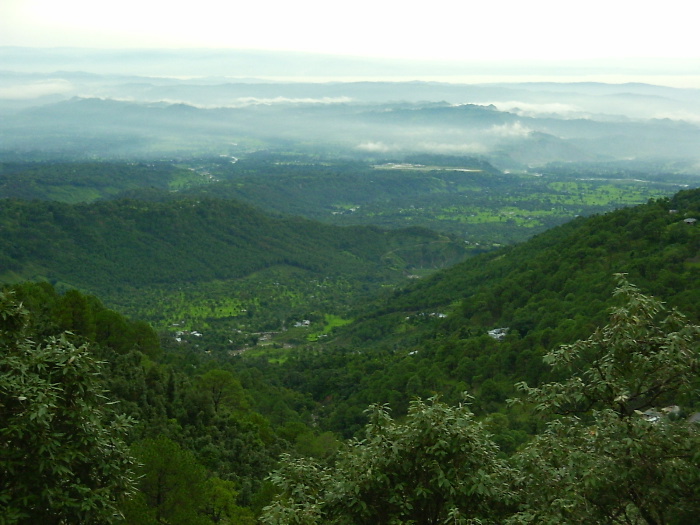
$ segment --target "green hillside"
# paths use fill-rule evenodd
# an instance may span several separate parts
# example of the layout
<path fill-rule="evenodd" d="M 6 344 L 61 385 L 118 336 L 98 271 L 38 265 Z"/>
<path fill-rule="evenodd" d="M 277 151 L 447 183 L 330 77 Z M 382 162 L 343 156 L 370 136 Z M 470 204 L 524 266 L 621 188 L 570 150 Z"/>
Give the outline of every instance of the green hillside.
<path fill-rule="evenodd" d="M 203 324 L 209 319 L 245 317 L 248 325 L 270 324 L 275 330 L 289 315 L 303 315 L 316 310 L 337 314 L 358 296 L 387 285 L 405 281 L 407 275 L 450 265 L 464 257 L 464 246 L 448 237 L 418 228 L 387 232 L 373 227 L 340 228 L 293 217 L 274 217 L 237 202 L 202 198 L 153 202 L 133 200 L 119 200 L 73 205 L 48 201 L 3 200 L 0 209 L 0 278 L 5 281 L 46 280 L 62 288 L 75 288 L 99 295 L 105 302 L 125 312 L 162 325 L 195 318 Z"/>
<path fill-rule="evenodd" d="M 115 197 L 126 192 L 138 189 L 155 188 L 162 190 L 177 190 L 190 186 L 209 182 L 208 177 L 203 173 L 168 162 L 33 162 L 0 163 L 0 198 L 37 199 L 73 203 L 86 202 Z"/>
<path fill-rule="evenodd" d="M 542 358 L 547 351 L 584 337 L 606 321 L 608 308 L 614 304 L 613 292 L 616 273 L 623 273 L 636 285 L 689 315 L 692 320 L 700 319 L 700 267 L 697 262 L 700 251 L 700 231 L 690 218 L 700 217 L 700 191 L 684 191 L 672 197 L 586 219 L 579 219 L 541 234 L 521 245 L 478 256 L 405 287 L 369 307 L 355 322 L 337 330 L 334 340 L 325 343 L 322 350 L 298 350 L 279 368 L 288 386 L 312 394 L 315 400 L 323 403 L 328 426 L 349 436 L 363 424 L 363 408 L 372 402 L 388 403 L 402 414 L 413 396 L 429 397 L 437 392 L 455 403 L 465 389 L 477 396 L 477 408 L 481 415 L 504 409 L 505 399 L 515 394 L 513 384 L 521 379 L 536 384 L 550 377 Z M 516 429 L 521 428 L 516 418 L 509 422 Z M 488 331 L 502 329 L 500 338 Z"/>

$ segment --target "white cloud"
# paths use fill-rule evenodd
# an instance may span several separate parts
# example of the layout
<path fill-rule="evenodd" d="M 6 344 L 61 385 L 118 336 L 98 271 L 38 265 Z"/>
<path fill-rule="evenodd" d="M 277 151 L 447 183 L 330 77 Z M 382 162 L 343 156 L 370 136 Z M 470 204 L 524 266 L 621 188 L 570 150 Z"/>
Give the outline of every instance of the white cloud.
<path fill-rule="evenodd" d="M 338 104 L 349 103 L 353 100 L 349 97 L 333 97 L 311 98 L 298 98 L 278 97 L 268 98 L 246 97 L 236 99 L 225 106 L 232 107 L 241 107 L 253 105 L 297 104 L 304 104 L 319 105 Z"/>
<path fill-rule="evenodd" d="M 665 119 L 678 120 L 688 122 L 695 124 L 700 124 L 700 113 L 687 112 L 683 111 L 666 111 L 664 112 L 659 112 L 654 114 L 649 118 L 661 119 Z"/>
<path fill-rule="evenodd" d="M 533 129 L 523 126 L 521 122 L 517 122 L 510 124 L 496 125 L 487 130 L 487 133 L 493 136 L 505 138 L 521 137 L 525 137 L 534 131 Z"/>
<path fill-rule="evenodd" d="M 131 96 L 113 96 L 91 92 L 83 92 L 76 95 L 82 98 L 105 98 L 116 101 L 125 102 L 134 102 L 146 104 L 182 104 L 201 109 L 234 108 L 242 108 L 251 106 L 262 105 L 270 106 L 278 104 L 281 105 L 327 105 L 352 102 L 351 98 L 345 97 L 301 98 L 275 97 L 271 98 L 243 97 L 232 99 L 228 101 L 218 101 L 205 104 L 192 100 L 186 99 L 166 98 L 144 99 Z"/>
<path fill-rule="evenodd" d="M 389 144 L 379 141 L 368 141 L 360 144 L 355 148 L 360 150 L 374 153 L 403 152 L 425 152 L 447 154 L 465 154 L 469 155 L 486 153 L 489 149 L 482 144 L 473 142 L 457 142 L 453 143 L 426 141 L 418 142 L 393 143 Z"/>
<path fill-rule="evenodd" d="M 535 103 L 520 101 L 501 101 L 499 102 L 492 102 L 499 110 L 514 113 L 520 116 L 536 116 L 556 114 L 563 117 L 580 117 L 584 112 L 583 108 L 571 104 L 561 103 Z"/>
<path fill-rule="evenodd" d="M 445 154 L 470 154 L 479 154 L 486 153 L 489 149 L 481 143 L 471 142 L 445 143 L 431 142 L 425 142 L 416 146 L 416 148 L 422 151 Z"/>
<path fill-rule="evenodd" d="M 383 153 L 400 149 L 394 145 L 395 146 L 390 146 L 381 142 L 368 141 L 359 144 L 355 148 L 363 151 Z"/>
<path fill-rule="evenodd" d="M 44 96 L 66 94 L 71 92 L 73 88 L 72 84 L 65 80 L 57 79 L 47 81 L 0 86 L 0 99 L 13 100 L 27 100 Z"/>

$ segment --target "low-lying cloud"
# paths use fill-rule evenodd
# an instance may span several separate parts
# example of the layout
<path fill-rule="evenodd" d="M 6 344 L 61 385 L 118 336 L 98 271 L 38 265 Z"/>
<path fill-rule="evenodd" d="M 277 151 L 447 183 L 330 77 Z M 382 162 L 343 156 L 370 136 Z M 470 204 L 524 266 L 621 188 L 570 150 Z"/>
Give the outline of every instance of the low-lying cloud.
<path fill-rule="evenodd" d="M 356 149 L 367 152 L 374 153 L 404 152 L 408 151 L 415 152 L 426 152 L 457 155 L 462 154 L 470 155 L 487 153 L 488 149 L 484 144 L 473 142 L 459 142 L 453 143 L 426 141 L 407 143 L 397 143 L 389 144 L 379 141 L 366 141 L 357 145 Z"/>
<path fill-rule="evenodd" d="M 658 119 L 667 119 L 688 122 L 694 124 L 700 124 L 700 113 L 689 112 L 679 111 L 666 111 L 653 114 L 651 118 Z"/>
<path fill-rule="evenodd" d="M 304 98 L 290 98 L 284 97 L 264 98 L 248 97 L 236 99 L 235 104 L 246 105 L 265 105 L 288 104 L 316 104 L 320 105 L 339 104 L 349 103 L 353 100 L 349 97 L 342 96 L 340 97 Z"/>
<path fill-rule="evenodd" d="M 536 103 L 520 101 L 503 101 L 499 102 L 492 102 L 499 110 L 516 114 L 523 117 L 534 117 L 546 115 L 555 115 L 566 118 L 579 118 L 586 113 L 584 109 L 575 105 L 571 104 L 555 102 L 549 103 Z"/>
<path fill-rule="evenodd" d="M 495 125 L 486 131 L 490 135 L 501 138 L 511 138 L 526 137 L 534 131 L 533 129 L 523 125 L 521 122 L 516 122 L 511 124 Z"/>
<path fill-rule="evenodd" d="M 73 85 L 68 81 L 60 79 L 37 82 L 0 86 L 0 99 L 11 100 L 28 100 L 53 95 L 63 95 L 69 93 L 73 90 Z"/>
<path fill-rule="evenodd" d="M 399 149 L 396 145 L 391 146 L 386 144 L 382 142 L 370 141 L 366 141 L 368 142 L 363 142 L 357 145 L 355 148 L 362 151 L 371 152 L 385 153 L 391 151 L 395 151 Z"/>
<path fill-rule="evenodd" d="M 236 98 L 227 101 L 219 99 L 215 102 L 205 104 L 186 99 L 178 99 L 166 98 L 150 101 L 150 103 L 184 104 L 201 109 L 234 108 L 243 108 L 253 106 L 296 105 L 324 105 L 343 104 L 352 102 L 352 98 L 346 97 L 299 98 L 280 97 L 269 98 L 245 97 Z"/>

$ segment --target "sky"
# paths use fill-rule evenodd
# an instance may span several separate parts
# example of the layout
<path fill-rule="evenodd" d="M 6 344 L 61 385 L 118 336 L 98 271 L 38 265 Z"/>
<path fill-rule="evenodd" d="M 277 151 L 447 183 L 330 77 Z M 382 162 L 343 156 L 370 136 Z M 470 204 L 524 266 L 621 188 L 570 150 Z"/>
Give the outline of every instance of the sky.
<path fill-rule="evenodd" d="M 565 60 L 638 57 L 700 59 L 694 2 L 687 0 L 568 0 L 436 0 L 417 2 L 386 0 L 294 0 L 198 0 L 190 3 L 170 0 L 0 0 L 0 46 L 118 48 L 209 48 L 283 50 L 372 57 L 460 61 L 487 60 Z"/>

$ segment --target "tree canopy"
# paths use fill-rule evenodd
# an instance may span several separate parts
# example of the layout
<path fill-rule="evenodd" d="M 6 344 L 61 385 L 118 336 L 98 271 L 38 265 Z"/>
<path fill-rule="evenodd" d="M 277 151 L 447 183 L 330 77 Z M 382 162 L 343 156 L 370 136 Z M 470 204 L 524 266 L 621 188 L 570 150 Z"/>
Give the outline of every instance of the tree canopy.
<path fill-rule="evenodd" d="M 112 411 L 100 382 L 100 364 L 91 353 L 87 345 L 74 346 L 66 334 L 35 341 L 26 337 L 27 311 L 10 295 L 0 292 L 0 436 L 0 512 L 4 523 L 44 523 L 49 524 L 72 523 L 99 524 L 115 522 L 119 517 L 119 504 L 134 493 L 133 461 L 124 439 L 130 424 L 129 419 Z"/>
<path fill-rule="evenodd" d="M 364 439 L 349 440 L 330 466 L 285 455 L 282 466 L 270 476 L 281 493 L 265 510 L 262 521 L 269 524 L 305 524 L 326 523 L 349 524 L 438 523 L 577 524 L 600 523 L 632 525 L 693 524 L 700 511 L 700 428 L 682 415 L 678 405 L 697 395 L 700 328 L 656 299 L 645 295 L 619 275 L 615 296 L 625 301 L 611 310 L 609 322 L 586 339 L 551 350 L 544 359 L 560 378 L 535 388 L 519 382 L 518 387 L 525 395 L 520 401 L 544 417 L 543 430 L 506 460 L 490 435 L 465 405 L 449 406 L 433 398 L 430 402 L 412 401 L 405 419 L 394 420 L 385 406 L 371 406 Z"/>
<path fill-rule="evenodd" d="M 569 375 L 560 380 L 532 388 L 523 383 L 518 385 L 537 411 L 547 415 L 546 429 L 513 458 L 520 475 L 519 485 L 523 492 L 521 511 L 512 518 L 511 523 L 599 523 L 642 524 L 692 523 L 700 513 L 700 428 L 679 415 L 681 402 L 697 391 L 700 360 L 700 326 L 690 324 L 677 310 L 668 311 L 659 300 L 644 295 L 620 275 L 616 294 L 625 298 L 624 304 L 611 310 L 609 323 L 585 339 L 549 352 L 544 359 L 552 367 Z"/>
<path fill-rule="evenodd" d="M 508 482 L 509 468 L 498 455 L 498 449 L 479 423 L 475 422 L 467 405 L 449 406 L 434 398 L 427 402 L 416 400 L 411 403 L 406 419 L 400 422 L 393 420 L 386 407 L 377 405 L 368 409 L 370 421 L 366 427 L 364 439 L 352 439 L 339 454 L 333 466 L 325 467 L 312 461 L 284 456 L 281 469 L 272 474 L 271 479 L 281 490 L 281 494 L 273 504 L 266 508 L 262 521 L 270 524 L 304 524 L 321 523 L 344 524 L 368 524 L 417 523 L 423 524 L 454 523 L 496 523 L 504 514 L 512 497 Z"/>

